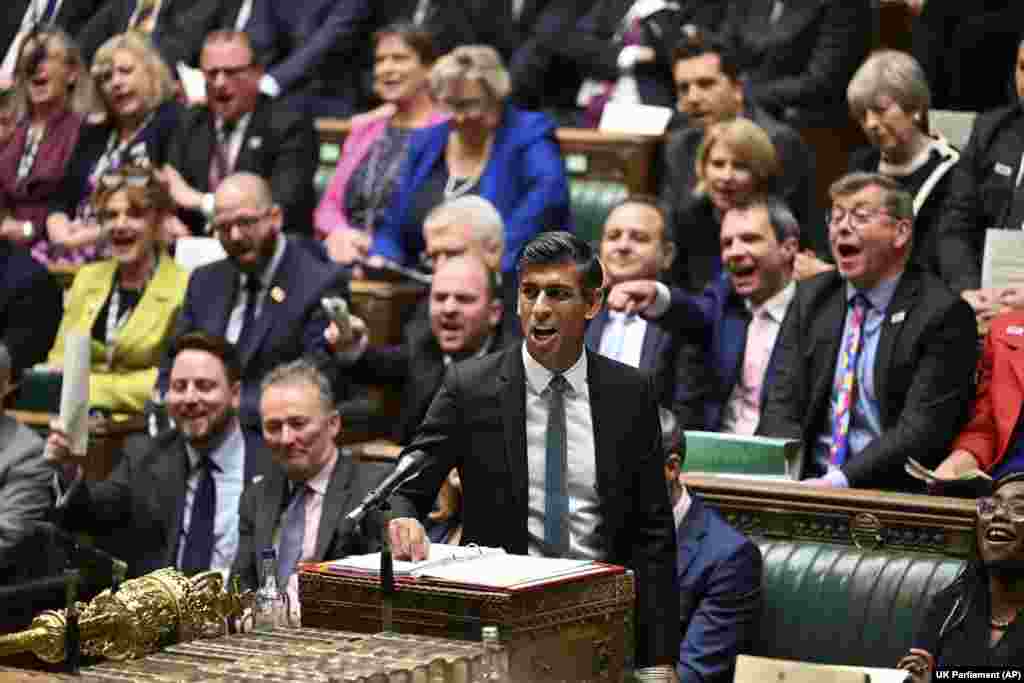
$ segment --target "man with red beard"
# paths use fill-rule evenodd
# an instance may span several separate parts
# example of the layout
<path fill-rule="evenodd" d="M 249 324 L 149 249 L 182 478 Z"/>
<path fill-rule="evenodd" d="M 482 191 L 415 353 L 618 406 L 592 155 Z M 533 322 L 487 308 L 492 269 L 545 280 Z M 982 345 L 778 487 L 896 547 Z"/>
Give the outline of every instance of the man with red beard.
<path fill-rule="evenodd" d="M 201 234 L 210 226 L 214 213 L 214 193 L 225 178 L 234 172 L 248 171 L 268 179 L 276 202 L 282 206 L 287 231 L 302 234 L 311 233 L 314 201 L 313 177 L 316 169 L 317 149 L 316 136 L 311 119 L 259 94 L 259 82 L 264 70 L 256 61 L 247 33 L 220 29 L 207 36 L 200 56 L 200 67 L 206 78 L 207 97 L 205 105 L 193 108 L 183 116 L 170 142 L 163 177 L 183 219 L 193 234 Z"/>
<path fill-rule="evenodd" d="M 244 439 L 237 416 L 240 391 L 240 366 L 235 348 L 221 338 L 197 332 L 177 338 L 172 349 L 173 361 L 166 398 L 168 411 L 177 427 L 154 438 L 144 437 L 129 441 L 117 469 L 103 482 L 86 482 L 82 477 L 80 458 L 70 453 L 67 435 L 54 424 L 44 451 L 47 459 L 60 470 L 62 487 L 67 489 L 56 503 L 62 525 L 71 530 L 89 532 L 103 548 L 128 562 L 130 576 L 139 576 L 170 565 L 190 574 L 211 569 L 230 570 L 239 547 L 238 509 L 243 490 L 263 477 L 270 468 L 270 458 L 262 444 Z"/>
<path fill-rule="evenodd" d="M 915 490 L 917 484 L 903 470 L 909 454 L 931 469 L 940 463 L 965 420 L 973 394 L 978 344 L 972 309 L 938 279 L 907 264 L 912 242 L 913 208 L 911 197 L 892 180 L 879 174 L 854 173 L 837 180 L 829 190 L 832 201 L 828 232 L 836 269 L 801 282 L 779 335 L 775 378 L 769 388 L 759 430 L 760 434 L 801 439 L 806 451 L 806 473 L 817 486 Z"/>
<path fill-rule="evenodd" d="M 191 274 L 185 298 L 172 339 L 195 330 L 221 335 L 237 346 L 242 370 L 240 417 L 243 429 L 258 439 L 261 432 L 259 412 L 259 384 L 265 374 L 276 366 L 306 355 L 326 364 L 327 344 L 323 335 L 328 323 L 321 309 L 322 297 L 348 295 L 348 280 L 345 268 L 318 258 L 306 247 L 281 233 L 284 219 L 281 207 L 273 201 L 269 182 L 250 173 L 240 173 L 227 177 L 216 190 L 213 228 L 228 257 L 198 268 Z M 171 358 L 162 365 L 157 385 L 160 392 L 167 390 Z"/>
<path fill-rule="evenodd" d="M 441 384 L 445 369 L 452 362 L 483 355 L 504 347 L 509 340 L 501 325 L 503 307 L 498 290 L 497 275 L 473 251 L 445 259 L 437 268 L 433 276 L 429 300 L 429 315 L 427 320 L 416 317 L 410 320 L 404 329 L 405 342 L 399 346 L 369 348 L 364 324 L 358 318 L 352 318 L 354 334 L 339 346 L 339 358 L 350 378 L 359 383 L 376 384 L 384 382 L 402 387 L 402 406 L 392 437 L 399 444 L 408 444 Z M 333 342 L 337 341 L 337 328 L 332 326 L 327 336 Z"/>
<path fill-rule="evenodd" d="M 692 342 L 695 348 L 681 356 L 675 378 L 674 410 L 684 429 L 700 429 L 750 435 L 757 430 L 766 389 L 774 377 L 776 339 L 795 291 L 793 276 L 794 259 L 800 239 L 800 227 L 790 210 L 777 198 L 754 199 L 749 205 L 732 209 L 723 216 L 720 239 L 721 257 L 726 270 L 697 296 L 647 279 L 615 285 L 609 296 L 610 306 L 620 309 L 634 305 L 646 317 Z"/>

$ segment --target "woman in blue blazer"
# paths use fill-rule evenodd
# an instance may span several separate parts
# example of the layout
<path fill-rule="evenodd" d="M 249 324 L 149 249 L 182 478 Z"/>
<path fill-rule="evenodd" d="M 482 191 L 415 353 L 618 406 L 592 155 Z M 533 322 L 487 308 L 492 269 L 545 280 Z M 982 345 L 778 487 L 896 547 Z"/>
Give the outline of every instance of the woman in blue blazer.
<path fill-rule="evenodd" d="M 493 202 L 505 222 L 505 248 L 501 270 L 512 274 L 520 248 L 533 236 L 546 229 L 571 229 L 568 185 L 552 119 L 545 114 L 521 110 L 505 102 L 510 89 L 510 78 L 495 49 L 487 46 L 462 46 L 440 59 L 430 71 L 430 88 L 439 105 L 452 115 L 448 121 L 414 133 L 396 192 L 374 237 L 370 253 L 406 265 L 416 265 L 424 246 L 421 226 L 431 208 L 466 194 L 477 194 Z"/>

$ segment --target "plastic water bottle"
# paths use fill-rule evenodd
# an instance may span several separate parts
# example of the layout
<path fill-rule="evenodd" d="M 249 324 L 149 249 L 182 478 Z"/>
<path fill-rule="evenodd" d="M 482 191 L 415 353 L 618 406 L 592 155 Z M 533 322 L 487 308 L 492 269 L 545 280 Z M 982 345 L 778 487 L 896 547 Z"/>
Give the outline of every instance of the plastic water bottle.
<path fill-rule="evenodd" d="M 260 587 L 257 592 L 255 603 L 253 625 L 254 630 L 271 630 L 276 627 L 287 625 L 287 600 L 277 586 L 277 562 L 276 551 L 271 547 L 263 550 L 260 555 L 261 563 L 262 579 Z"/>
<path fill-rule="evenodd" d="M 506 683 L 510 682 L 508 652 L 501 644 L 498 626 L 489 625 L 482 628 L 482 640 L 485 650 L 485 661 L 482 674 L 477 679 L 482 683 Z"/>

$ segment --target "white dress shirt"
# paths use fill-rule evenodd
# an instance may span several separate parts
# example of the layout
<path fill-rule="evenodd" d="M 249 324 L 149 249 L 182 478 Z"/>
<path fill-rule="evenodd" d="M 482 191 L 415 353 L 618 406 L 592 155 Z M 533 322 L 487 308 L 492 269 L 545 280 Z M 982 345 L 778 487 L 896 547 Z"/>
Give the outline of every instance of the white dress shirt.
<path fill-rule="evenodd" d="M 600 521 L 598 495 L 596 485 L 596 461 L 594 435 L 587 380 L 587 353 L 582 352 L 578 361 L 563 374 L 571 388 L 565 394 L 567 457 L 567 490 L 569 498 L 569 556 L 577 558 L 604 559 L 604 550 L 595 533 Z M 543 555 L 545 504 L 546 441 L 550 389 L 548 385 L 554 374 L 530 356 L 524 343 L 522 351 L 526 380 L 526 430 L 528 473 L 528 550 L 531 555 Z"/>
<path fill-rule="evenodd" d="M 639 315 L 633 314 L 628 315 L 619 311 L 609 311 L 607 323 L 602 331 L 599 351 L 602 355 L 639 369 L 647 325 L 647 321 Z"/>
<path fill-rule="evenodd" d="M 239 505 L 244 485 L 246 448 L 241 430 L 237 425 L 208 456 L 218 466 L 212 469 L 216 506 L 214 521 L 214 544 L 210 568 L 229 571 L 234 562 L 239 542 L 238 515 Z M 192 518 L 192 508 L 202 469 L 198 467 L 201 456 L 191 445 L 185 444 L 190 466 L 186 484 L 184 506 L 177 547 L 176 566 L 181 566 L 188 531 Z"/>

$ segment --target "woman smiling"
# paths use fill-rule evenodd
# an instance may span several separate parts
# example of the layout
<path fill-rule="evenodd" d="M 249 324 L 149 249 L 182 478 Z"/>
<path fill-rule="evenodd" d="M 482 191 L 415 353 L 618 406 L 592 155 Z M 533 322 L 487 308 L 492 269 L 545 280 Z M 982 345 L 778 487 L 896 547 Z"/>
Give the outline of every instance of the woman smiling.
<path fill-rule="evenodd" d="M 140 412 L 152 392 L 166 343 L 183 300 L 189 274 L 178 267 L 164 249 L 160 241 L 161 225 L 174 206 L 148 167 L 128 166 L 99 177 L 93 202 L 98 222 L 110 245 L 112 258 L 85 266 L 77 274 L 68 296 L 65 313 L 48 361 L 53 368 L 62 364 L 66 334 L 72 331 L 91 336 L 90 406 L 114 412 Z"/>

